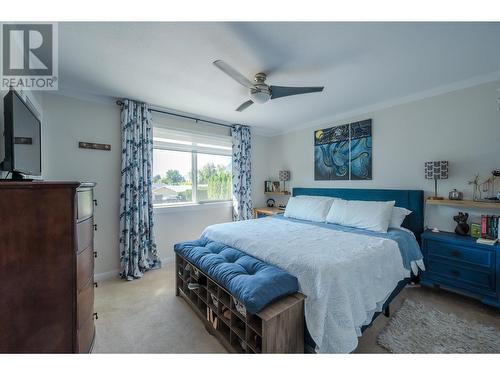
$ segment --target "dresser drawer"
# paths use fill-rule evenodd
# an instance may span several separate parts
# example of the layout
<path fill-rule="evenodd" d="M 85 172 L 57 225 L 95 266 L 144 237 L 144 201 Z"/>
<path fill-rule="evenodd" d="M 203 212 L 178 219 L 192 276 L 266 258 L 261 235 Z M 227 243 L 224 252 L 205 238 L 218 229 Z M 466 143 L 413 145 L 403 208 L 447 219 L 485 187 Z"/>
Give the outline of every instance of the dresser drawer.
<path fill-rule="evenodd" d="M 80 290 L 88 284 L 89 279 L 92 283 L 93 279 L 94 261 L 93 246 L 89 246 L 88 248 L 77 255 L 77 290 Z"/>
<path fill-rule="evenodd" d="M 477 248 L 472 248 L 454 245 L 455 244 L 449 244 L 437 241 L 428 240 L 426 244 L 427 254 L 430 257 L 437 257 L 442 258 L 456 262 L 462 262 L 490 268 L 494 260 L 494 252 Z"/>
<path fill-rule="evenodd" d="M 77 242 L 77 247 L 76 252 L 80 252 L 84 250 L 93 245 L 94 231 L 93 224 L 94 222 L 92 217 L 76 224 L 77 230 L 76 228 Z"/>
<path fill-rule="evenodd" d="M 78 350 L 79 353 L 89 353 L 91 348 L 94 336 L 95 327 L 94 326 L 94 321 L 92 315 L 83 323 L 83 325 L 77 330 Z"/>
<path fill-rule="evenodd" d="M 440 262 L 433 260 L 428 260 L 426 263 L 426 269 L 425 273 L 433 274 L 433 278 L 435 276 L 450 280 L 453 284 L 458 283 L 482 289 L 495 290 L 495 278 L 493 272 L 474 270 L 462 267 L 460 263 L 444 262 Z"/>
<path fill-rule="evenodd" d="M 86 189 L 77 189 L 77 221 L 81 221 L 93 216 L 93 189 L 90 188 Z"/>
<path fill-rule="evenodd" d="M 82 327 L 88 319 L 92 317 L 94 306 L 94 286 L 92 282 L 89 282 L 84 288 L 77 292 L 77 314 L 78 328 Z"/>

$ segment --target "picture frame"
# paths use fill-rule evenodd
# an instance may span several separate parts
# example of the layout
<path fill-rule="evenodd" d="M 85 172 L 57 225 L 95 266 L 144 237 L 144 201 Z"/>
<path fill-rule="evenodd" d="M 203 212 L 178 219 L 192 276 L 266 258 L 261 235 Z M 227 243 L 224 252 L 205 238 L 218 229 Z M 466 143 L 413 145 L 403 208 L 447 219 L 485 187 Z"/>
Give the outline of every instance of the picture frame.
<path fill-rule="evenodd" d="M 272 181 L 265 181 L 265 190 L 264 190 L 266 193 L 273 192 L 273 186 Z"/>

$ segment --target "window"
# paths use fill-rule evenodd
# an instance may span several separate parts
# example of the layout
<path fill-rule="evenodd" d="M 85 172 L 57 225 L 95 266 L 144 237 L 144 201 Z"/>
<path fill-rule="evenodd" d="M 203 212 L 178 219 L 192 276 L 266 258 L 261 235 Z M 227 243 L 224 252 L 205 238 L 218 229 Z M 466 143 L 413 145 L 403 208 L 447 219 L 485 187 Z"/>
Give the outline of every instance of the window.
<path fill-rule="evenodd" d="M 230 200 L 232 195 L 231 156 L 231 138 L 227 136 L 215 136 L 192 132 L 186 132 L 156 127 L 153 131 L 154 150 L 153 155 L 153 205 L 170 205 L 192 203 L 199 203 Z"/>
<path fill-rule="evenodd" d="M 197 153 L 197 195 L 198 201 L 223 200 L 230 200 L 232 196 L 231 156 Z"/>
<path fill-rule="evenodd" d="M 163 204 L 192 202 L 192 158 L 191 153 L 182 151 L 177 151 L 155 148 L 153 152 L 153 185 L 152 189 L 153 195 L 153 204 Z"/>

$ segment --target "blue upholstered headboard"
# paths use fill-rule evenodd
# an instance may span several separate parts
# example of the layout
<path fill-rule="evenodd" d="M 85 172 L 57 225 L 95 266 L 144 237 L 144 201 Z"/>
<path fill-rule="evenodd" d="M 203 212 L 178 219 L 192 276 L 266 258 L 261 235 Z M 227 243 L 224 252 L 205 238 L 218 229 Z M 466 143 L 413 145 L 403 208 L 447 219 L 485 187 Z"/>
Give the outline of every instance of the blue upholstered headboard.
<path fill-rule="evenodd" d="M 337 188 L 293 188 L 293 196 L 303 195 L 322 196 L 327 196 L 340 198 L 348 200 L 383 201 L 390 201 L 395 200 L 395 206 L 407 208 L 413 212 L 406 218 L 402 226 L 415 233 L 418 240 L 423 231 L 424 211 L 423 213 L 424 196 L 422 190 L 401 190 L 379 189 L 359 189 Z"/>

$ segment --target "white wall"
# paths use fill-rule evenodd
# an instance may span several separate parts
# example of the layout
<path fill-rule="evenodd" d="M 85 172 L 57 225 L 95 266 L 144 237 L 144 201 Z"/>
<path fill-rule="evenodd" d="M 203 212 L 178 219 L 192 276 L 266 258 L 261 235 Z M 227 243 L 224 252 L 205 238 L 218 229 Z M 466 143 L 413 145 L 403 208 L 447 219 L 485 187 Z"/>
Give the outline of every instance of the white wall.
<path fill-rule="evenodd" d="M 166 263 L 173 261 L 174 257 L 173 247 L 175 243 L 197 239 L 206 227 L 213 224 L 232 221 L 232 205 L 229 203 L 215 203 L 189 207 L 165 208 L 155 209 L 154 226 L 155 224 L 155 237 L 158 248 L 161 252 L 163 262 Z"/>
<path fill-rule="evenodd" d="M 267 199 L 264 193 L 264 182 L 270 179 L 273 174 L 271 167 L 271 160 L 273 157 L 273 143 L 271 138 L 254 134 L 252 136 L 252 199 L 254 207 L 264 207 Z"/>
<path fill-rule="evenodd" d="M 280 169 L 289 169 L 291 173 L 290 186 L 301 187 L 329 187 L 423 189 L 427 195 L 432 194 L 434 186 L 433 181 L 424 179 L 424 161 L 448 160 L 450 164 L 449 179 L 439 181 L 439 194 L 447 197 L 449 191 L 455 188 L 464 192 L 465 197 L 471 198 L 472 190 L 467 183 L 477 172 L 485 179 L 493 169 L 500 169 L 500 113 L 497 109 L 500 81 L 489 83 L 365 114 L 339 121 L 327 122 L 322 126 L 311 127 L 271 138 L 270 142 L 273 149 L 273 158 L 269 158 L 274 179 Z M 314 130 L 368 118 L 373 118 L 373 181 L 314 181 L 313 134 Z M 449 208 L 430 207 L 426 215 L 426 221 L 429 226 L 436 226 L 444 230 L 453 230 L 455 225 L 451 217 L 457 210 Z M 482 212 L 472 211 L 477 216 Z"/>
<path fill-rule="evenodd" d="M 95 270 L 98 279 L 117 275 L 119 267 L 119 208 L 121 153 L 120 108 L 111 102 L 98 102 L 67 97 L 55 94 L 48 93 L 43 95 L 44 122 L 43 127 L 43 178 L 47 180 L 97 181 L 96 194 L 99 204 L 95 213 L 95 220 L 98 225 L 95 240 L 95 247 L 99 253 Z M 163 261 L 168 262 L 173 259 L 172 245 L 180 241 L 196 239 L 207 225 L 231 220 L 232 214 L 231 207 L 226 204 L 215 204 L 200 208 L 155 210 L 155 234 L 158 250 Z M 153 121 L 182 129 L 192 129 L 219 134 L 227 134 L 228 129 L 209 126 L 197 125 L 187 120 L 180 120 L 167 116 L 154 115 Z M 78 149 L 78 141 L 89 141 L 111 144 L 111 152 Z"/>
<path fill-rule="evenodd" d="M 95 222 L 98 226 L 98 230 L 95 234 L 95 249 L 99 254 L 94 268 L 97 274 L 119 269 L 119 259 L 118 241 L 119 223 L 119 207 L 121 156 L 120 127 L 120 115 L 119 108 L 111 103 L 102 103 L 79 100 L 54 94 L 43 94 L 44 119 L 42 137 L 42 171 L 44 180 L 68 180 L 96 182 L 95 197 L 98 201 L 98 206 L 95 211 Z M 78 149 L 78 141 L 87 141 L 111 144 L 111 151 L 101 151 Z"/>

